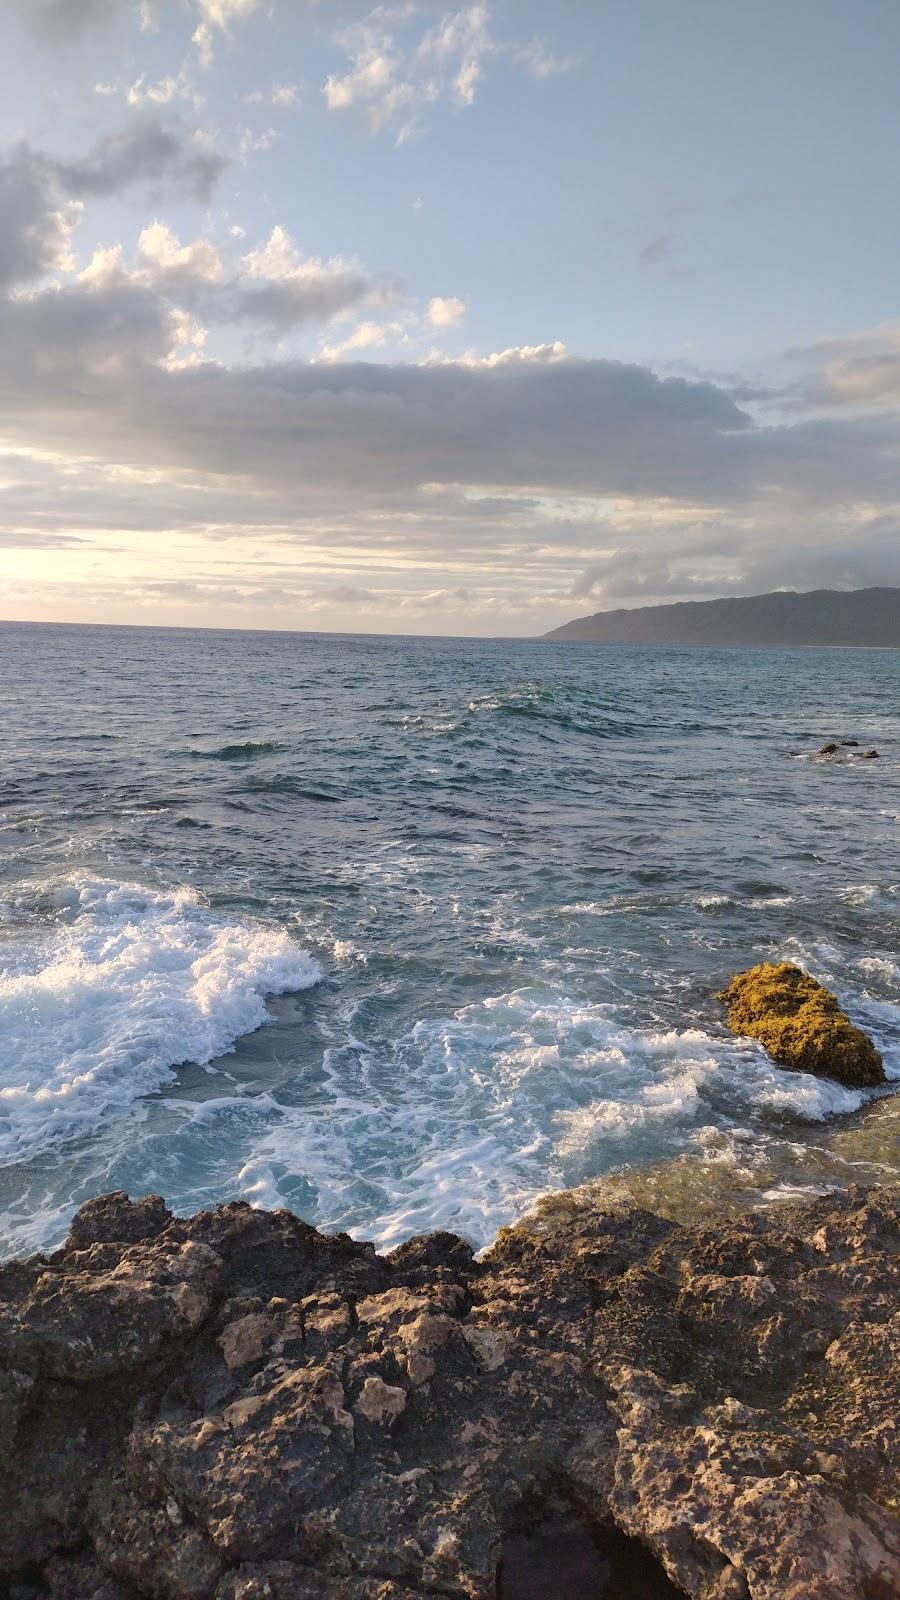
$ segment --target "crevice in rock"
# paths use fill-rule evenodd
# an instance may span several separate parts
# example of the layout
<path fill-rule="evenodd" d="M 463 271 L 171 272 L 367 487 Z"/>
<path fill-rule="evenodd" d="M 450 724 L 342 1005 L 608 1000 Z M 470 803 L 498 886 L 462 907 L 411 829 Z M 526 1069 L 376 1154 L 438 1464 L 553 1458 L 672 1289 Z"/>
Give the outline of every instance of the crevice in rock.
<path fill-rule="evenodd" d="M 514 1528 L 504 1539 L 497 1579 L 497 1600 L 564 1600 L 685 1600 L 684 1592 L 672 1583 L 660 1562 L 639 1540 L 629 1537 L 613 1526 L 597 1527 L 567 1508 L 550 1505 L 533 1513 L 538 1519 L 529 1526 Z"/>

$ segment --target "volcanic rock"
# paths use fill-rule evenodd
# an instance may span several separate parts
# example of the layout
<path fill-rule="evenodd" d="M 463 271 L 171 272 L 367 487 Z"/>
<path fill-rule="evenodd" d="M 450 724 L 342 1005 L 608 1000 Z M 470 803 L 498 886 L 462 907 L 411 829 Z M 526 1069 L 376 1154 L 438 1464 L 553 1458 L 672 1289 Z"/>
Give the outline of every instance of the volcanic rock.
<path fill-rule="evenodd" d="M 385 1257 L 343 1235 L 327 1239 L 292 1215 L 232 1205 L 178 1220 L 156 1198 L 133 1204 L 120 1194 L 82 1208 L 61 1251 L 0 1268 L 0 1494 L 0 1584 L 21 1600 L 418 1600 L 430 1595 L 492 1600 L 505 1551 L 500 1593 L 515 1596 L 529 1548 L 559 1551 L 553 1595 L 580 1594 L 591 1562 L 590 1532 L 617 1541 L 621 1592 L 640 1594 L 648 1566 L 693 1600 L 887 1600 L 900 1594 L 898 1377 L 900 1369 L 900 1189 L 857 1189 L 741 1215 L 718 1226 L 682 1226 L 642 1210 L 617 1208 L 595 1188 L 549 1198 L 479 1259 L 448 1233 L 413 1240 Z M 629 1541 L 645 1547 L 628 1588 Z"/>

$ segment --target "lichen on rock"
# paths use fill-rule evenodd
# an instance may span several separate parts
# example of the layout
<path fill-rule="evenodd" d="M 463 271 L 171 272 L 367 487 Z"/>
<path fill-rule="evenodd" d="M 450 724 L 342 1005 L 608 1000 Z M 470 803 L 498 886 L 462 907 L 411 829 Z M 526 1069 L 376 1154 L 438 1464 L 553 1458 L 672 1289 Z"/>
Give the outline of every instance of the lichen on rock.
<path fill-rule="evenodd" d="M 728 1025 L 734 1033 L 756 1039 L 781 1066 L 833 1079 L 844 1085 L 858 1088 L 879 1086 L 886 1080 L 881 1057 L 869 1037 L 848 1019 L 834 994 L 795 964 L 764 962 L 734 976 L 718 996 L 726 1004 Z"/>

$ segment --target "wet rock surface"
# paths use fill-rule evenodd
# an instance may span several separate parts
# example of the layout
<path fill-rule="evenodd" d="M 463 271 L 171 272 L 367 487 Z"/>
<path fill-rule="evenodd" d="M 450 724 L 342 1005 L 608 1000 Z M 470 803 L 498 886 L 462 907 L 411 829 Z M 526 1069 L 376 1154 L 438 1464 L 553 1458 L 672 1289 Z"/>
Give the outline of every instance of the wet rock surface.
<path fill-rule="evenodd" d="M 729 1218 L 716 1226 L 682 1226 L 640 1209 L 614 1208 L 592 1189 L 552 1197 L 478 1260 L 448 1233 L 411 1241 L 386 1257 L 344 1236 L 325 1238 L 293 1216 L 231 1204 L 186 1220 L 171 1217 L 160 1200 L 108 1196 L 81 1209 L 63 1250 L 0 1268 L 0 1580 L 17 1600 L 408 1600 L 423 1596 L 514 1597 L 542 1560 L 555 1570 L 550 1593 L 654 1598 L 676 1588 L 699 1600 L 882 1600 L 900 1595 L 898 1377 L 900 1366 L 900 1189 L 859 1189 Z"/>
<path fill-rule="evenodd" d="M 718 997 L 726 1004 L 728 1025 L 735 1033 L 755 1038 L 783 1066 L 829 1078 L 851 1087 L 877 1087 L 886 1081 L 881 1057 L 869 1037 L 852 1023 L 839 1006 L 836 996 L 805 971 L 790 962 L 772 963 L 764 962 L 734 976 Z"/>

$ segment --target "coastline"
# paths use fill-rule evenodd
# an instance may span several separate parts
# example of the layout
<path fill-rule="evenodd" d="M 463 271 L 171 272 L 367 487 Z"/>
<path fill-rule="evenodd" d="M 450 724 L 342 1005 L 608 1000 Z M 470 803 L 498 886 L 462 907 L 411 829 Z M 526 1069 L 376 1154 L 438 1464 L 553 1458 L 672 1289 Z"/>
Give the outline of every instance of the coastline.
<path fill-rule="evenodd" d="M 383 1256 L 344 1235 L 325 1237 L 286 1212 L 261 1212 L 239 1203 L 176 1220 L 158 1198 L 102 1197 L 81 1207 L 62 1251 L 0 1267 L 4 1529 L 0 1565 L 18 1600 L 157 1600 L 412 1600 L 436 1594 L 516 1600 L 515 1572 L 538 1558 L 545 1537 L 564 1582 L 568 1562 L 614 1560 L 620 1582 L 649 1571 L 657 1592 L 715 1600 L 887 1600 L 900 1586 L 896 1364 L 900 1356 L 900 1188 L 857 1189 L 688 1226 L 589 1189 L 549 1197 L 479 1259 L 453 1234 L 424 1235 Z"/>

